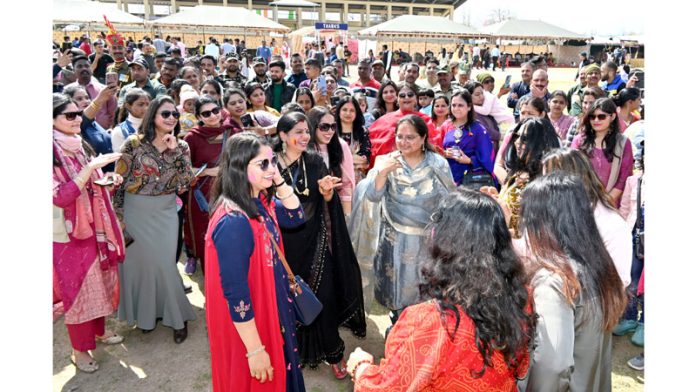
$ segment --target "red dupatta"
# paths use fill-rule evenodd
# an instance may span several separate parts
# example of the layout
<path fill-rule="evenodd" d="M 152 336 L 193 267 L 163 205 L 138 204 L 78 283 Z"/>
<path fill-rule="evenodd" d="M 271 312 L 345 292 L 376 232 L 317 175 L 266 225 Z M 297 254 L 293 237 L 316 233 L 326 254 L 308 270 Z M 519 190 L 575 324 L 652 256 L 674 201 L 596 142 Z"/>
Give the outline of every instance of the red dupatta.
<path fill-rule="evenodd" d="M 281 334 L 277 308 L 272 248 L 264 222 L 249 218 L 255 245 L 251 258 L 248 278 L 251 300 L 254 307 L 254 318 L 261 342 L 270 356 L 274 379 L 262 384 L 251 376 L 246 355 L 247 351 L 232 321 L 228 304 L 223 294 L 221 282 L 218 256 L 212 237 L 215 228 L 220 219 L 230 212 L 236 211 L 246 215 L 239 207 L 230 201 L 221 203 L 212 214 L 205 238 L 205 277 L 206 317 L 211 355 L 211 364 L 213 391 L 218 392 L 236 391 L 285 392 L 286 382 L 285 362 L 283 348 L 283 338 Z M 275 216 L 275 203 L 271 202 L 268 211 L 277 229 L 277 222 Z"/>
<path fill-rule="evenodd" d="M 437 142 L 437 137 L 435 128 L 429 115 L 416 111 L 404 112 L 399 109 L 384 115 L 372 124 L 369 129 L 369 136 L 371 144 L 371 156 L 369 169 L 373 168 L 377 156 L 387 154 L 393 151 L 395 147 L 395 141 L 396 125 L 400 119 L 409 114 L 413 114 L 417 115 L 423 119 L 428 127 L 429 140 Z"/>

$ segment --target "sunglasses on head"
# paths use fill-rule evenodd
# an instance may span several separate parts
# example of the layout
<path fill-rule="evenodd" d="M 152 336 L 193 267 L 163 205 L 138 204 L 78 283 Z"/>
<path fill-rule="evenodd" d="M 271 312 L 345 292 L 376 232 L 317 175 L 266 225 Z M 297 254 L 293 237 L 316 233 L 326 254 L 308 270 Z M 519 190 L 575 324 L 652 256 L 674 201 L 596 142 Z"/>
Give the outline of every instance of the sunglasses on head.
<path fill-rule="evenodd" d="M 416 94 L 413 92 L 409 92 L 405 93 L 400 93 L 398 94 L 399 98 L 407 98 L 405 97 L 411 98 L 415 96 Z"/>
<path fill-rule="evenodd" d="M 601 121 L 605 120 L 608 116 L 607 114 L 602 113 L 600 114 L 592 114 L 588 115 L 588 116 L 590 120 L 594 120 L 597 119 Z"/>
<path fill-rule="evenodd" d="M 168 117 L 172 116 L 176 119 L 179 119 L 180 115 L 181 114 L 177 111 L 162 111 L 161 113 L 160 111 L 160 116 L 165 119 L 170 118 Z"/>
<path fill-rule="evenodd" d="M 200 116 L 204 118 L 206 118 L 210 117 L 211 114 L 217 115 L 220 113 L 220 109 L 219 107 L 213 108 L 215 109 L 200 112 Z"/>
<path fill-rule="evenodd" d="M 260 161 L 255 162 L 253 163 L 259 166 L 259 167 L 262 171 L 266 171 L 269 169 L 270 165 L 273 165 L 273 167 L 276 167 L 278 163 L 278 158 L 274 155 L 273 158 L 269 160 L 270 159 L 264 159 Z"/>
<path fill-rule="evenodd" d="M 82 111 L 78 111 L 74 112 L 68 112 L 60 113 L 65 116 L 65 117 L 68 121 L 72 121 L 76 119 L 79 115 L 81 117 L 83 113 Z"/>
<path fill-rule="evenodd" d="M 321 123 L 318 125 L 318 129 L 323 132 L 327 132 L 330 130 L 334 131 L 334 133 L 337 129 L 337 123 L 331 123 L 333 124 L 325 123 Z"/>

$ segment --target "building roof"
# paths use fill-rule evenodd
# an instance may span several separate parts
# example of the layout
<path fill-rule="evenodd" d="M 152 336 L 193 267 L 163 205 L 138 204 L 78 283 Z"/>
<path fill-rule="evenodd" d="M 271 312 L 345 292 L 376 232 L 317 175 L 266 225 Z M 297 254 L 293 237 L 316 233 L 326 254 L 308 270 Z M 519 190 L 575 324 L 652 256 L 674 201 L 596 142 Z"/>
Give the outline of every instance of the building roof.
<path fill-rule="evenodd" d="M 83 0 L 54 0 L 53 4 L 52 17 L 54 23 L 93 23 L 104 24 L 104 14 L 108 18 L 110 22 L 120 24 L 144 24 L 143 19 L 102 3 Z"/>

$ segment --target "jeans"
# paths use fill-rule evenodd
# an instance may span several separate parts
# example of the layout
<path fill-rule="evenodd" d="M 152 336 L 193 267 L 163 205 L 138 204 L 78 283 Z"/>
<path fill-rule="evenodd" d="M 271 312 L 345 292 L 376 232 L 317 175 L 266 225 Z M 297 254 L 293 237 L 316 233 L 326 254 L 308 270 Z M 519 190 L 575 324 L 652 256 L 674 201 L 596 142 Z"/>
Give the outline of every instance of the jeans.
<path fill-rule="evenodd" d="M 638 283 L 644 267 L 644 260 L 640 260 L 634 253 L 631 269 L 631 282 L 627 289 L 628 299 L 628 303 L 624 314 L 622 318 L 628 320 L 636 320 L 639 322 L 644 323 L 644 295 L 637 296 L 637 291 Z M 638 308 L 640 305 L 641 313 L 640 318 L 638 318 Z"/>

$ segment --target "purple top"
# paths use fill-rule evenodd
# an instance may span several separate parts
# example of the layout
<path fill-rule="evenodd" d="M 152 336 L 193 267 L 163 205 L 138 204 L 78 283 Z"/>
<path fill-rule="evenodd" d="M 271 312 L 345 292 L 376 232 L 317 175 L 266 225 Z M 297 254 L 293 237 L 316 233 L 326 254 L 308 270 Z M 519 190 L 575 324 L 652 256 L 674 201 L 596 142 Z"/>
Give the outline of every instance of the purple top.
<path fill-rule="evenodd" d="M 607 160 L 601 148 L 596 147 L 588 157 L 596 173 L 604 186 L 606 187 L 608 183 L 611 171 L 612 164 L 612 160 Z M 626 142 L 624 149 L 618 179 L 613 189 L 617 189 L 623 192 L 627 178 L 632 175 L 632 171 L 634 163 L 631 142 Z M 571 144 L 571 148 L 578 149 L 582 146 L 584 139 L 584 133 L 576 135 Z M 607 190 L 609 193 L 612 189 Z"/>

